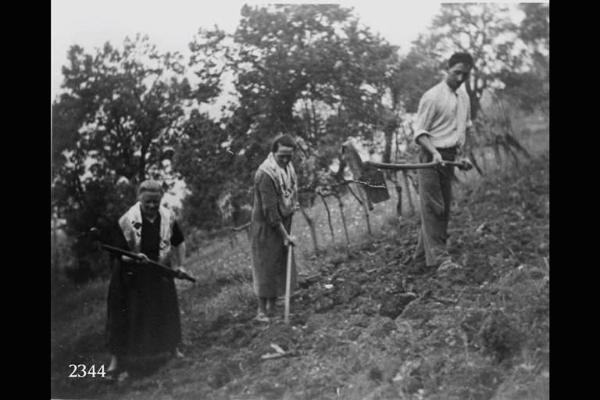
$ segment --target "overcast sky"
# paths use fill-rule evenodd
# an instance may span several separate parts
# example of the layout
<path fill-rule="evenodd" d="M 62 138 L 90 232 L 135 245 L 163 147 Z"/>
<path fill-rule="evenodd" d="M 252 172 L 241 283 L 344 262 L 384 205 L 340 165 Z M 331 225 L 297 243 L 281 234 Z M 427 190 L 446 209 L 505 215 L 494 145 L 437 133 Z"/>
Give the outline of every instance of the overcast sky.
<path fill-rule="evenodd" d="M 52 99 L 56 94 L 62 81 L 61 67 L 66 63 L 66 54 L 71 45 L 78 44 L 88 51 L 101 46 L 107 41 L 120 46 L 126 36 L 132 37 L 138 32 L 148 34 L 150 41 L 163 51 L 179 51 L 186 54 L 188 44 L 200 27 L 211 27 L 216 25 L 228 32 L 233 33 L 239 21 L 241 6 L 245 3 L 253 4 L 268 3 L 268 1 L 223 0 L 206 2 L 195 0 L 53 0 L 51 13 L 52 45 Z M 388 0 L 356 0 L 340 1 L 330 0 L 328 1 L 304 1 L 314 3 L 336 3 L 354 7 L 361 21 L 382 35 L 391 43 L 407 48 L 420 32 L 425 29 L 439 8 L 440 1 L 432 0 L 408 1 L 404 2 Z M 302 1 L 278 1 L 272 3 L 298 3 Z"/>
<path fill-rule="evenodd" d="M 215 1 L 185 0 L 52 0 L 51 5 L 51 24 L 52 40 L 51 63 L 52 99 L 54 99 L 62 81 L 61 67 L 65 65 L 67 52 L 70 46 L 76 43 L 89 52 L 108 41 L 115 45 L 120 46 L 126 36 L 132 37 L 137 33 L 147 34 L 152 42 L 162 51 L 179 51 L 186 54 L 188 44 L 200 27 L 212 27 L 216 25 L 232 34 L 239 21 L 241 5 L 245 3 L 252 4 L 270 3 L 264 0 L 219 0 Z M 405 52 L 417 35 L 425 30 L 439 9 L 441 1 L 435 0 L 414 0 L 409 1 L 389 0 L 364 0 L 294 1 L 276 0 L 271 3 L 335 3 L 353 7 L 360 20 L 374 31 L 378 32 L 392 44 L 399 45 Z"/>

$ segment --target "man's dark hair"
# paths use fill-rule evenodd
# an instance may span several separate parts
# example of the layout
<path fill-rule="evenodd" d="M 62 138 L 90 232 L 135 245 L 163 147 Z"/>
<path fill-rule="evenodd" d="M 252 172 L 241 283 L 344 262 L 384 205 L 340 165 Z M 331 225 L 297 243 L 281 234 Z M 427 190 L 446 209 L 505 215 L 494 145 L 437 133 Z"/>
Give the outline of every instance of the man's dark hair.
<path fill-rule="evenodd" d="M 452 54 L 448 62 L 448 68 L 452 68 L 455 64 L 462 63 L 466 65 L 471 68 L 474 66 L 474 61 L 472 57 L 469 53 L 463 52 L 458 52 L 456 53 Z"/>
<path fill-rule="evenodd" d="M 283 134 L 276 136 L 272 143 L 271 148 L 271 152 L 275 153 L 280 145 L 291 147 L 295 150 L 297 148 L 297 144 L 295 140 L 291 135 L 287 134 Z"/>

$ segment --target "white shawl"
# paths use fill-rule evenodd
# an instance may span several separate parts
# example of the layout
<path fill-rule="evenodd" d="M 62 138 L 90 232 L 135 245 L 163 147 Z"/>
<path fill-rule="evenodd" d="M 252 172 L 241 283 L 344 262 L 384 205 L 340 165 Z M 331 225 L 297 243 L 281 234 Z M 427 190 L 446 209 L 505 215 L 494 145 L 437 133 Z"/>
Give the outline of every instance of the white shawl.
<path fill-rule="evenodd" d="M 274 182 L 281 200 L 280 203 L 280 211 L 284 217 L 292 214 L 297 203 L 297 177 L 292 162 L 288 163 L 285 170 L 278 165 L 272 151 L 259 167 L 258 169 L 266 173 Z"/>
<path fill-rule="evenodd" d="M 129 246 L 130 250 L 139 253 L 141 245 L 141 237 L 142 221 L 141 204 L 137 201 L 119 220 L 119 225 Z M 159 263 L 163 263 L 167 262 L 170 255 L 172 228 L 175 220 L 172 212 L 162 205 L 159 209 L 161 219 L 160 226 Z"/>

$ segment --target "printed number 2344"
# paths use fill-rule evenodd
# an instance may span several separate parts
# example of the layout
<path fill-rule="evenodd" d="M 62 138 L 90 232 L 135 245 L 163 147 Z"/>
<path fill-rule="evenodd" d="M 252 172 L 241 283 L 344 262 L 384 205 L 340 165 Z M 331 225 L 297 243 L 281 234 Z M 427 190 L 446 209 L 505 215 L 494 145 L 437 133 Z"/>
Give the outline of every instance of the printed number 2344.
<path fill-rule="evenodd" d="M 69 364 L 69 368 L 73 369 L 69 377 L 72 378 L 82 378 L 88 376 L 94 377 L 97 375 L 103 377 L 105 376 L 104 365 L 101 365 L 96 372 L 95 365 L 91 365 L 88 369 L 85 364 L 79 364 L 77 365 L 73 364 Z"/>

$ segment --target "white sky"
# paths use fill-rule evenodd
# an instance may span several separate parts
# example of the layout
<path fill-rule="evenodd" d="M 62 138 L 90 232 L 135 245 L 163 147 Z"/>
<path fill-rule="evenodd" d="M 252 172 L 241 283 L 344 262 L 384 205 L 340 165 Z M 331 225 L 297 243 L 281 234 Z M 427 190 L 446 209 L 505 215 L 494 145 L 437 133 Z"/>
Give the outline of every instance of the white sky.
<path fill-rule="evenodd" d="M 62 81 L 61 67 L 66 63 L 67 51 L 71 45 L 78 44 L 88 52 L 108 41 L 117 46 L 121 46 L 126 36 L 132 37 L 137 33 L 147 34 L 152 42 L 162 51 L 178 51 L 186 55 L 188 44 L 200 27 L 210 28 L 216 25 L 232 34 L 239 21 L 241 7 L 244 3 L 253 4 L 268 3 L 268 0 L 218 0 L 209 2 L 197 0 L 53 0 L 51 4 L 51 31 L 52 35 L 51 64 L 51 95 L 54 100 Z M 416 39 L 417 35 L 425 30 L 438 10 L 441 2 L 437 0 L 413 0 L 409 1 L 391 0 L 362 0 L 296 1 L 274 0 L 271 3 L 335 3 L 353 7 L 361 22 L 380 34 L 391 43 L 401 47 L 401 52 L 408 50 L 411 41 Z M 505 3 L 516 3 L 516 1 L 505 1 Z"/>

